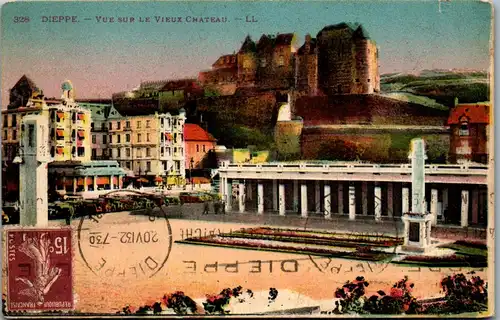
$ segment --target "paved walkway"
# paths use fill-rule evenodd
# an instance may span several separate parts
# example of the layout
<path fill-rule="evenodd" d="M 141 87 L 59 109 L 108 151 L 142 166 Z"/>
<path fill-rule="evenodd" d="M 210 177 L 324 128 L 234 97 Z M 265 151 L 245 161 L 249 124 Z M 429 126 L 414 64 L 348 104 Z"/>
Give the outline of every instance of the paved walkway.
<path fill-rule="evenodd" d="M 175 206 L 163 207 L 164 211 L 170 219 L 184 219 L 188 220 L 254 224 L 262 226 L 269 226 L 293 228 L 351 232 L 366 233 L 374 233 L 403 237 L 403 224 L 400 217 L 386 218 L 378 222 L 374 221 L 373 216 L 357 216 L 354 221 L 348 219 L 348 215 L 332 215 L 332 219 L 326 219 L 320 214 L 312 214 L 307 218 L 302 218 L 299 214 L 289 213 L 285 216 L 280 216 L 276 213 L 265 213 L 260 215 L 255 212 L 247 212 L 241 213 L 236 211 L 228 212 L 225 214 L 214 214 L 212 208 L 209 214 L 203 214 L 204 205 L 200 203 L 194 204 L 185 204 L 181 206 Z M 437 238 L 456 239 L 486 239 L 486 230 L 474 228 L 462 228 L 458 226 L 440 225 L 432 229 L 432 236 Z M 153 214 L 157 216 L 161 214 L 160 210 L 156 209 Z M 144 214 L 141 211 L 134 214 Z"/>

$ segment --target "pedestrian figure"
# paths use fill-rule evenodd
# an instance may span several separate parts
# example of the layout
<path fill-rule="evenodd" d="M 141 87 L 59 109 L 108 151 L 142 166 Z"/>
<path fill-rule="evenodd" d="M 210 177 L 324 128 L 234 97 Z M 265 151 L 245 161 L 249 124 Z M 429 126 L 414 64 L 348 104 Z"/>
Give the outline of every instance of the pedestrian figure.
<path fill-rule="evenodd" d="M 208 216 L 209 210 L 209 205 L 208 201 L 205 201 L 204 204 L 204 209 L 203 214 L 207 214 Z"/>
<path fill-rule="evenodd" d="M 226 214 L 225 207 L 225 202 L 223 201 L 221 201 L 221 206 L 222 214 Z"/>
<path fill-rule="evenodd" d="M 220 204 L 219 200 L 215 200 L 214 205 L 214 213 L 217 214 L 219 213 L 220 209 Z"/>

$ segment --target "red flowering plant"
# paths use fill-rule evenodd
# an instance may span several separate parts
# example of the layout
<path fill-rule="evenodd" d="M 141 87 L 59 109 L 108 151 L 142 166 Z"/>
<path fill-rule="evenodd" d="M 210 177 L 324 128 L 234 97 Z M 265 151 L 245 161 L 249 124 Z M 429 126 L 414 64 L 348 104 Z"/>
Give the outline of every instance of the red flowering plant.
<path fill-rule="evenodd" d="M 365 311 L 372 314 L 417 314 L 422 309 L 416 298 L 412 295 L 413 283 L 408 283 L 408 278 L 406 275 L 403 279 L 394 284 L 392 288 L 390 288 L 389 294 L 381 290 L 377 291 L 378 295 L 373 295 L 369 298 L 367 300 L 364 306 Z"/>
<path fill-rule="evenodd" d="M 192 314 L 196 313 L 197 305 L 195 301 L 188 296 L 186 296 L 183 291 L 179 291 L 169 294 L 165 294 L 162 300 L 163 304 L 168 308 L 173 309 L 175 313 L 181 315 Z"/>
<path fill-rule="evenodd" d="M 478 276 L 472 276 L 469 280 L 463 273 L 445 277 L 441 282 L 441 286 L 445 294 L 445 300 L 446 302 L 441 312 L 450 313 L 473 312 L 486 311 L 488 308 L 488 300 L 487 283 Z"/>
<path fill-rule="evenodd" d="M 227 314 L 231 311 L 225 309 L 227 308 L 232 297 L 237 298 L 241 296 L 242 292 L 242 288 L 243 287 L 239 286 L 232 289 L 228 288 L 224 289 L 217 295 L 207 295 L 207 300 L 203 303 L 204 309 L 207 314 Z M 247 293 L 251 294 L 251 290 L 247 290 Z M 243 302 L 240 298 L 238 302 Z"/>
<path fill-rule="evenodd" d="M 335 292 L 335 297 L 339 299 L 335 303 L 336 308 L 332 311 L 337 314 L 362 314 L 366 313 L 364 309 L 365 297 L 365 289 L 369 284 L 362 276 L 358 276 L 353 282 L 347 281 L 341 288 L 337 288 Z"/>

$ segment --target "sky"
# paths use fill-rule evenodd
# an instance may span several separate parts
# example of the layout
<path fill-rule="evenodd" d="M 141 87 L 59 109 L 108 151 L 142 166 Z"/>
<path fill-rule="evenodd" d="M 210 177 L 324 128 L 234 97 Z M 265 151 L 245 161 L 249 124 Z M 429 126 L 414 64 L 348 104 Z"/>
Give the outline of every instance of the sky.
<path fill-rule="evenodd" d="M 67 79 L 72 81 L 78 98 L 110 98 L 112 93 L 133 89 L 142 81 L 196 77 L 199 71 L 207 70 L 218 57 L 238 51 L 247 33 L 256 41 L 263 33 L 270 34 L 296 32 L 300 45 L 308 32 L 314 37 L 324 26 L 345 22 L 357 22 L 362 24 L 379 48 L 380 73 L 403 72 L 414 73 L 424 69 L 463 69 L 488 70 L 490 63 L 491 5 L 477 0 L 454 0 L 442 3 L 440 13 L 437 0 L 409 1 L 358 0 L 354 1 L 318 1 L 296 2 L 291 1 L 241 2 L 230 1 L 146 2 L 57 2 L 16 2 L 3 4 L 1 15 L 1 84 L 2 108 L 8 104 L 8 91 L 23 74 L 27 75 L 50 97 L 59 97 L 61 83 Z M 189 22 L 188 17 L 213 17 L 226 18 L 228 22 L 216 23 Z M 46 16 L 75 16 L 76 22 L 43 22 Z M 182 17 L 182 23 L 156 22 L 155 17 Z M 114 22 L 97 22 L 97 16 L 115 18 Z M 134 23 L 117 22 L 122 17 L 134 17 Z"/>

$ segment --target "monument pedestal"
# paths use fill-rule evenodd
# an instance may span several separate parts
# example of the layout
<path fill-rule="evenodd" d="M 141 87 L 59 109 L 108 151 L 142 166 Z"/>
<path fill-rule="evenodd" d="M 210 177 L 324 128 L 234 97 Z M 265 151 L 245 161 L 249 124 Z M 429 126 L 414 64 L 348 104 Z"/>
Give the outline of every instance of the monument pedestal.
<path fill-rule="evenodd" d="M 431 248 L 431 236 L 430 238 L 432 215 L 430 214 L 407 213 L 402 216 L 402 218 L 404 225 L 404 242 L 401 248 L 404 251 L 425 253 L 429 249 Z"/>

